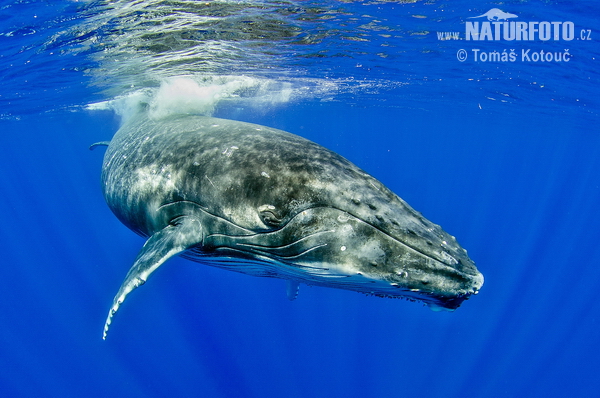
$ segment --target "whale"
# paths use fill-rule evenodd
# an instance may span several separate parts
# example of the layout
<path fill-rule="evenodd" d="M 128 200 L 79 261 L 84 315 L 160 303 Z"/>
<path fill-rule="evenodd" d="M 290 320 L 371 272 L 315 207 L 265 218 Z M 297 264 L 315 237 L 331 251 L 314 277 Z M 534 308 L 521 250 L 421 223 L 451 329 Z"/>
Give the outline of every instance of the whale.
<path fill-rule="evenodd" d="M 176 255 L 204 264 L 255 276 L 278 278 L 287 281 L 287 295 L 290 300 L 297 297 L 300 284 L 344 289 L 380 297 L 399 298 L 421 302 L 432 309 L 453 311 L 471 296 L 478 293 L 483 284 L 483 276 L 454 237 L 424 217 L 376 179 L 340 155 L 302 137 L 277 129 L 255 124 L 205 116 L 177 115 L 155 120 L 142 113 L 122 125 L 109 142 L 100 142 L 90 147 L 107 146 L 102 165 L 101 184 L 104 197 L 109 208 L 124 225 L 147 240 L 134 261 L 112 302 L 103 331 L 104 340 L 114 316 L 128 294 L 144 283 L 155 270 Z"/>

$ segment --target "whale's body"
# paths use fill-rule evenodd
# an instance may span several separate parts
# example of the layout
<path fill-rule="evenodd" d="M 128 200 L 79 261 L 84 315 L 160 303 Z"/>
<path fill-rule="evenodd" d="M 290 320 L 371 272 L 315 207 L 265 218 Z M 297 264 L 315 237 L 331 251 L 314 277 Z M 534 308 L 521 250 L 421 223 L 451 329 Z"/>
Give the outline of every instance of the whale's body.
<path fill-rule="evenodd" d="M 282 278 L 288 280 L 288 295 L 293 299 L 300 283 L 346 289 L 386 297 L 402 297 L 423 302 L 432 308 L 454 309 L 483 285 L 483 277 L 454 238 L 426 219 L 378 181 L 344 158 L 310 141 L 283 131 L 259 125 L 200 116 L 182 116 L 156 121 L 140 116 L 122 127 L 110 142 L 103 162 L 102 183 L 105 198 L 111 210 L 128 228 L 148 238 L 115 298 L 105 326 L 104 338 L 113 315 L 128 293 L 146 281 L 147 277 L 167 259 L 178 254 L 192 260 L 252 275 Z"/>

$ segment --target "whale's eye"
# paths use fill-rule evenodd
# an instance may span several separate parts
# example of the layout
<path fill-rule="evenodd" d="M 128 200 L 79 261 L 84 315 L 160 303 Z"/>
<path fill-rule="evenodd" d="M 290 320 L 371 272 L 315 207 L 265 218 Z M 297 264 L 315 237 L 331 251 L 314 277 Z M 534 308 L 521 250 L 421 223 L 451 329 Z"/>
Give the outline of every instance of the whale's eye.
<path fill-rule="evenodd" d="M 271 227 L 277 227 L 281 226 L 283 222 L 282 217 L 278 215 L 277 209 L 272 205 L 263 205 L 258 208 L 259 215 L 264 224 Z"/>
<path fill-rule="evenodd" d="M 277 216 L 273 213 L 267 211 L 261 213 L 261 218 L 266 225 L 273 226 L 280 226 L 282 220 L 276 217 Z"/>
<path fill-rule="evenodd" d="M 168 224 L 171 226 L 176 226 L 180 225 L 184 216 L 183 215 L 179 215 L 175 217 L 174 217 L 170 220 Z"/>

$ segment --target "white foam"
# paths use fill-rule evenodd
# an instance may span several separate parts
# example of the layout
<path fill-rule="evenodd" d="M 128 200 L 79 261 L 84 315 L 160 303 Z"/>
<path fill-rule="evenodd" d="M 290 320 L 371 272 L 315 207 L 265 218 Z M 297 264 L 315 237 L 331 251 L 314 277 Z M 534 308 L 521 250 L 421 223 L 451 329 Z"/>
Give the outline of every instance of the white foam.
<path fill-rule="evenodd" d="M 143 110 L 152 96 L 151 90 L 146 89 L 133 92 L 126 95 L 119 96 L 111 100 L 88 104 L 86 109 L 93 110 L 107 110 L 114 111 L 117 115 L 121 117 L 121 124 L 130 119 L 129 118 Z"/>
<path fill-rule="evenodd" d="M 160 119 L 175 114 L 194 114 L 211 115 L 214 111 L 216 105 L 222 97 L 227 95 L 229 90 L 227 86 L 232 84 L 201 86 L 191 78 L 174 78 L 167 81 L 163 82 L 155 95 L 150 102 L 149 116 L 153 119 Z"/>
<path fill-rule="evenodd" d="M 147 109 L 149 118 L 157 120 L 174 115 L 187 114 L 211 116 L 219 104 L 225 101 L 252 107 L 271 107 L 288 102 L 293 98 L 294 92 L 290 83 L 278 82 L 268 79 L 263 79 L 244 76 L 225 76 L 194 78 L 187 76 L 169 78 L 163 81 L 158 88 L 146 88 L 120 96 L 112 100 L 89 104 L 87 108 L 91 110 L 111 110 L 121 116 L 123 122 L 142 110 Z"/>

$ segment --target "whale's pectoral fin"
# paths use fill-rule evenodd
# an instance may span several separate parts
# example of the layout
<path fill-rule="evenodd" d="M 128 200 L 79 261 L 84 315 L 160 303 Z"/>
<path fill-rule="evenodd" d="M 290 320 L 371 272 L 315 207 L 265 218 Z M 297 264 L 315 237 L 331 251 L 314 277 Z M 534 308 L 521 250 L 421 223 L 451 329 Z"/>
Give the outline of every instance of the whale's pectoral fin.
<path fill-rule="evenodd" d="M 201 245 L 203 237 L 202 228 L 200 221 L 194 217 L 183 216 L 178 218 L 166 227 L 152 235 L 146 242 L 137 257 L 115 297 L 104 326 L 103 339 L 106 339 L 107 333 L 113 317 L 129 293 L 146 282 L 149 275 L 170 258 L 194 246 Z"/>

